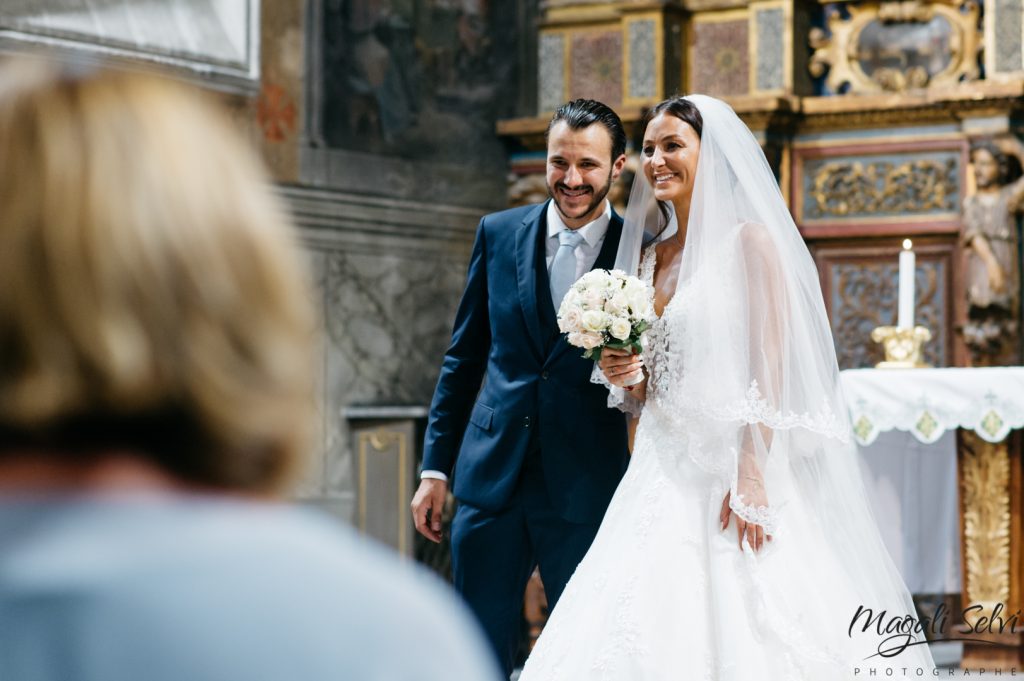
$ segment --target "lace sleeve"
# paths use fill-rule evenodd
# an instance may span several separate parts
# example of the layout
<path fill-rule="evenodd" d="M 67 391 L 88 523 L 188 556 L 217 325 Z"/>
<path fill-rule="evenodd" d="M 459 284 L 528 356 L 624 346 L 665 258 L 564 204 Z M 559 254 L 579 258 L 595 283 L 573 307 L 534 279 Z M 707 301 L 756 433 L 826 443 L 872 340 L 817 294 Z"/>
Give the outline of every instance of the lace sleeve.
<path fill-rule="evenodd" d="M 591 376 L 591 383 L 605 386 L 609 392 L 607 403 L 609 408 L 615 408 L 635 418 L 639 418 L 643 405 L 641 401 L 632 396 L 630 392 L 620 387 L 612 385 L 607 379 L 595 361 Z"/>

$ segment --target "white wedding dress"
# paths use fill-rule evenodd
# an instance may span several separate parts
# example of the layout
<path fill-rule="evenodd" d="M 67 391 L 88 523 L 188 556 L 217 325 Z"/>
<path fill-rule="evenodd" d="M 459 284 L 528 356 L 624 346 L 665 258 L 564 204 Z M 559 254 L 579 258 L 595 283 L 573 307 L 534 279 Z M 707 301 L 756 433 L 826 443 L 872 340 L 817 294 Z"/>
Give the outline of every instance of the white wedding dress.
<path fill-rule="evenodd" d="M 699 292 L 681 287 L 648 333 L 644 359 L 651 374 L 630 465 L 612 500 L 593 545 L 565 589 L 523 671 L 519 681 L 654 681 L 667 680 L 769 681 L 831 681 L 867 675 L 870 668 L 901 667 L 931 671 L 932 661 L 923 647 L 910 648 L 894 659 L 866 658 L 876 652 L 881 638 L 873 633 L 848 636 L 847 629 L 860 601 L 853 591 L 814 509 L 803 506 L 800 494 L 788 494 L 784 486 L 793 484 L 784 471 L 772 473 L 772 491 L 788 500 L 770 519 L 776 533 L 758 554 L 738 545 L 735 513 L 726 531 L 719 528 L 720 509 L 728 487 L 696 463 L 706 454 L 692 450 L 689 429 L 666 411 L 665 391 L 674 371 L 699 358 L 677 357 L 672 348 L 688 346 L 673 335 L 686 332 L 679 324 L 702 298 Z M 651 283 L 654 264 L 654 247 L 643 258 L 641 276 Z"/>
<path fill-rule="evenodd" d="M 701 117 L 700 143 L 683 249 L 656 278 L 671 300 L 647 333 L 643 359 L 650 373 L 642 409 L 610 385 L 610 404 L 640 416 L 631 462 L 611 502 L 594 543 L 565 589 L 524 669 L 520 681 L 829 681 L 876 676 L 930 676 L 934 665 L 923 639 L 890 658 L 878 654 L 898 641 L 851 623 L 862 604 L 885 625 L 914 613 L 913 603 L 879 536 L 858 469 L 832 337 L 816 267 L 800 235 L 757 140 L 726 102 L 695 94 L 682 99 L 683 105 L 696 107 Z M 644 173 L 637 173 L 624 221 L 615 268 L 655 281 L 656 240 L 673 238 L 676 219 L 658 209 Z M 737 519 L 760 525 L 773 537 L 757 552 L 737 542 Z M 729 493 L 730 527 L 719 528 L 720 509 Z"/>

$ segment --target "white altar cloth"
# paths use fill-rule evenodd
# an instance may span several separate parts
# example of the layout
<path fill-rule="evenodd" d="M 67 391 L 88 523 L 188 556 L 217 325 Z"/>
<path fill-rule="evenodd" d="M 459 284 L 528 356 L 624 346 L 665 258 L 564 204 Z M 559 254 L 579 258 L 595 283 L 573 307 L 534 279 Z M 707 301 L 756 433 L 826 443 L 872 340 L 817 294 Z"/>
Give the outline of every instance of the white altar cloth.
<path fill-rule="evenodd" d="M 937 442 L 946 431 L 960 428 L 973 430 L 982 438 L 990 442 L 1001 442 L 1011 430 L 1024 427 L 1024 367 L 996 367 L 988 368 L 893 369 L 863 369 L 842 371 L 841 377 L 856 441 L 862 445 L 869 445 L 883 432 L 895 429 L 909 432 L 923 443 Z"/>
<path fill-rule="evenodd" d="M 897 369 L 867 369 L 843 371 L 841 377 L 856 441 L 860 446 L 860 463 L 872 508 L 884 542 L 913 594 L 960 593 L 960 552 L 955 429 L 970 429 L 989 442 L 1001 442 L 1012 429 L 1024 427 L 1024 367 L 995 368 Z"/>

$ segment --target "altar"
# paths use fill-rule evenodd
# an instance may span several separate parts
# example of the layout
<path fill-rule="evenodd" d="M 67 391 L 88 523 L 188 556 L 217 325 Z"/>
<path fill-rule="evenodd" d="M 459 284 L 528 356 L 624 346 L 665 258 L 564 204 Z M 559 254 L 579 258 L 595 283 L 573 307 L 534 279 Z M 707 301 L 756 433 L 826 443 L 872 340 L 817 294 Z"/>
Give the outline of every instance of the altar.
<path fill-rule="evenodd" d="M 1000 602 L 1010 614 L 1022 606 L 1022 500 L 1020 449 L 1020 429 L 1024 428 L 1024 367 L 901 369 L 894 370 L 860 369 L 843 371 L 841 376 L 868 496 L 883 538 L 911 593 L 937 595 L 961 593 L 963 605 L 979 604 L 989 613 Z M 1020 640 L 1004 636 L 992 645 L 965 647 L 964 665 L 1020 662 Z"/>

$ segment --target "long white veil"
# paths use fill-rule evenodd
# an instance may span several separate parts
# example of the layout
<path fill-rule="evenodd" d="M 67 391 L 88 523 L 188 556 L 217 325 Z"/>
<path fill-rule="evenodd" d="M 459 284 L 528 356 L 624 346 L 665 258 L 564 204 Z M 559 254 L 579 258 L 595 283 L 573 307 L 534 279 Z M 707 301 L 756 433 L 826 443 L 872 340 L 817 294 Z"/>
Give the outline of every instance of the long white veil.
<path fill-rule="evenodd" d="M 864 490 L 840 384 L 836 355 L 816 267 L 786 206 L 776 180 L 755 137 L 726 103 L 706 96 L 687 96 L 704 118 L 697 171 L 674 298 L 664 314 L 671 349 L 648 389 L 647 409 L 659 410 L 679 435 L 679 451 L 720 481 L 723 490 L 731 490 L 731 509 L 746 521 L 761 524 L 781 542 L 786 532 L 784 507 L 798 507 L 814 513 L 824 541 L 836 554 L 857 599 L 876 612 L 885 609 L 891 615 L 915 614 L 913 603 L 882 542 Z M 639 171 L 628 206 L 616 267 L 636 273 L 642 245 L 650 242 L 665 219 L 655 208 L 651 188 Z M 926 646 L 918 646 L 919 661 L 932 664 Z M 658 239 L 676 231 L 670 223 Z"/>

